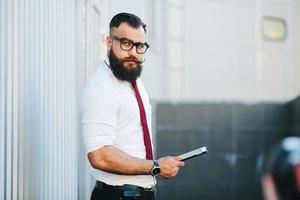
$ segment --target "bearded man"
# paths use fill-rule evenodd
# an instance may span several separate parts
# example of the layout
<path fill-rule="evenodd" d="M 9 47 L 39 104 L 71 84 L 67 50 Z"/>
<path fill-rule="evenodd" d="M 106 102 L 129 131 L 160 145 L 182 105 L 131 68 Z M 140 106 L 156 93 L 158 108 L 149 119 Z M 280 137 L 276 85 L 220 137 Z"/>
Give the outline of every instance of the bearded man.
<path fill-rule="evenodd" d="M 155 196 L 154 191 L 157 176 L 164 179 L 169 179 L 176 176 L 180 168 L 184 166 L 184 162 L 178 157 L 167 156 L 156 160 L 153 155 L 153 148 L 151 126 L 151 107 L 147 93 L 140 77 L 143 67 L 144 57 L 143 57 L 149 46 L 146 41 L 146 26 L 137 15 L 126 13 L 119 13 L 112 18 L 109 26 L 110 30 L 109 35 L 106 39 L 107 53 L 107 57 L 88 81 L 82 100 L 82 120 L 84 139 L 87 155 L 92 168 L 92 175 L 97 180 L 91 196 L 91 200 L 98 200 L 103 199 L 107 200 L 126 199 L 154 200 Z"/>

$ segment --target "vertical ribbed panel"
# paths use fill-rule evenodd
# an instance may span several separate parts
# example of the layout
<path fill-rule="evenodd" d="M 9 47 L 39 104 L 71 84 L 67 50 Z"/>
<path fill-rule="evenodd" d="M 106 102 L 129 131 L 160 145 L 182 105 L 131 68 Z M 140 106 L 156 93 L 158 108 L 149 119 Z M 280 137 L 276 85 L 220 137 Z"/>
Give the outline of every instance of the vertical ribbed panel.
<path fill-rule="evenodd" d="M 6 6 L 6 2 L 0 1 L 0 200 L 4 200 L 4 199 L 6 195 L 5 190 L 7 189 L 5 188 L 6 182 L 6 172 L 5 168 L 6 158 L 5 159 L 6 151 L 6 118 L 6 110 L 5 112 L 6 104 L 6 92 L 5 88 L 6 86 L 6 82 L 5 53 L 5 35 L 6 35 L 4 31 L 6 29 L 5 25 L 7 24 L 4 22 L 5 16 L 4 7 Z"/>
<path fill-rule="evenodd" d="M 4 20 L 5 16 L 4 8 L 6 4 L 5 3 L 7 2 L 0 1 L 0 200 L 4 200 L 5 194 L 5 189 L 6 191 L 5 184 L 6 173 L 5 170 L 5 163 L 6 145 L 5 147 L 6 141 L 5 142 L 6 138 L 5 139 L 6 133 L 5 134 L 6 127 L 5 129 L 6 121 L 6 116 L 5 109 L 6 105 L 5 100 L 6 93 L 5 90 L 6 84 L 5 74 L 6 76 L 5 59 L 5 40 L 4 40 L 6 33 L 2 30 L 6 29 Z"/>
<path fill-rule="evenodd" d="M 78 1 L 74 0 L 61 1 L 57 0 L 29 0 L 25 1 L 17 0 L 8 1 L 0 0 L 0 7 L 0 144 L 0 200 L 18 199 L 23 200 L 71 200 L 78 199 L 78 162 L 78 100 L 76 54 L 76 27 L 77 5 Z"/>

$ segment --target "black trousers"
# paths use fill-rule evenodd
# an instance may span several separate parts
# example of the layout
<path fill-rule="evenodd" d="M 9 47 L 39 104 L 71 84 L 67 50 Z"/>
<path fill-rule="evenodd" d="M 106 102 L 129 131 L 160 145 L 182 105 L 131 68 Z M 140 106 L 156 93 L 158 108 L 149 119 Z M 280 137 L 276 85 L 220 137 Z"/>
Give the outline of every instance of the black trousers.
<path fill-rule="evenodd" d="M 154 191 L 144 190 L 140 188 L 133 188 L 130 186 L 123 186 L 125 187 L 119 186 L 110 186 L 105 184 L 101 182 L 97 182 L 95 187 L 91 195 L 91 200 L 155 200 L 154 193 Z"/>

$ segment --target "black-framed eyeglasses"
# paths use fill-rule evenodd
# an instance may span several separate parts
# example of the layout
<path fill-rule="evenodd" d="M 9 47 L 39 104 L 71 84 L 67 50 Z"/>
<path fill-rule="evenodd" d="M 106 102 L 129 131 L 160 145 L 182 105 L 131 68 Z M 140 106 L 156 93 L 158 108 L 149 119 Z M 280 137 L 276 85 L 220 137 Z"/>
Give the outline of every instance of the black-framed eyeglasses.
<path fill-rule="evenodd" d="M 110 37 L 114 40 L 116 40 L 120 42 L 120 47 L 122 50 L 129 51 L 135 46 L 136 48 L 136 52 L 139 54 L 144 54 L 150 46 L 145 42 L 146 43 L 137 42 L 133 42 L 133 41 L 126 38 L 120 38 L 114 35 L 110 35 Z"/>

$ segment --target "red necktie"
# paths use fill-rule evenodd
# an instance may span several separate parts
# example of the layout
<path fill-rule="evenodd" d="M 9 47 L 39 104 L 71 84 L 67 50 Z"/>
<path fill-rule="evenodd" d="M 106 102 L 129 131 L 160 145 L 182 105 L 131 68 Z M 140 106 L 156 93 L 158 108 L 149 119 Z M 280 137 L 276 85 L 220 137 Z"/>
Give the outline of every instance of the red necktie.
<path fill-rule="evenodd" d="M 145 144 L 146 150 L 146 159 L 151 160 L 153 159 L 152 148 L 151 142 L 150 135 L 147 123 L 146 115 L 144 106 L 138 89 L 136 81 L 135 80 L 132 84 L 136 97 L 138 104 L 140 113 L 140 117 L 143 130 L 144 146 Z"/>

